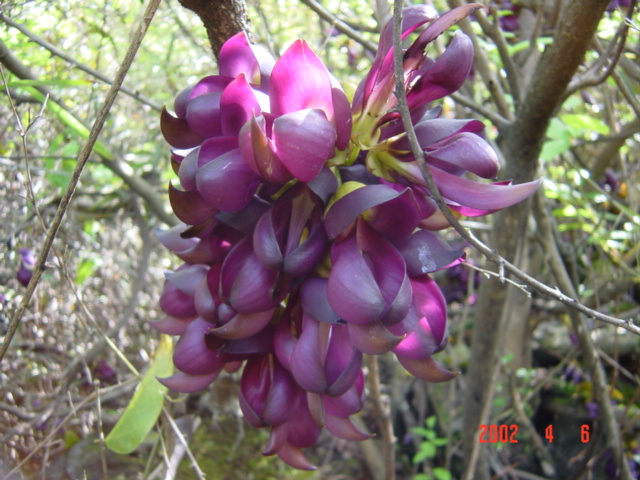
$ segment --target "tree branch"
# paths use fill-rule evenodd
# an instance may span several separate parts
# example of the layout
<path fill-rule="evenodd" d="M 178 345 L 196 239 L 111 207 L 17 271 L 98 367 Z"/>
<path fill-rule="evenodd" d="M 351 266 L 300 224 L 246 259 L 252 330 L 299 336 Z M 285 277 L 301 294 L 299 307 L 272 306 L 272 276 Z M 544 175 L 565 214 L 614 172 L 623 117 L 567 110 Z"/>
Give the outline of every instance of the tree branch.
<path fill-rule="evenodd" d="M 247 15 L 245 0 L 179 0 L 181 5 L 197 14 L 201 19 L 207 32 L 208 37 L 214 54 L 217 60 L 222 45 L 231 37 L 241 31 L 250 32 L 250 22 Z"/>

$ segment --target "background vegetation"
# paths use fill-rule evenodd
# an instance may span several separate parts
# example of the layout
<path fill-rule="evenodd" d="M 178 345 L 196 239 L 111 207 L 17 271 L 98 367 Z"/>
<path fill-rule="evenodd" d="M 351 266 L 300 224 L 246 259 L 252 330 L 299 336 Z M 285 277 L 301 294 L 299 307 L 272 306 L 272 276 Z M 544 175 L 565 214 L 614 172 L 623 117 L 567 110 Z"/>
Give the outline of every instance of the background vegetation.
<path fill-rule="evenodd" d="M 245 427 L 236 402 L 237 378 L 232 375 L 219 379 L 210 390 L 194 395 L 168 395 L 154 430 L 132 454 L 118 455 L 103 442 L 128 404 L 151 358 L 163 356 L 159 335 L 145 323 L 161 316 L 157 304 L 165 270 L 178 264 L 154 239 L 153 230 L 176 222 L 168 210 L 169 152 L 159 130 L 159 110 L 185 86 L 216 71 L 215 59 L 200 18 L 173 0 L 161 4 L 109 116 L 54 243 L 47 267 L 16 335 L 0 365 L 0 478 L 78 478 L 349 479 L 382 478 L 380 439 L 353 444 L 326 437 L 310 455 L 321 469 L 313 473 L 293 471 L 276 460 L 259 456 L 267 436 Z M 504 163 L 504 176 L 522 181 L 543 175 L 543 190 L 535 200 L 486 221 L 463 222 L 474 234 L 530 275 L 598 311 L 628 322 L 637 321 L 640 308 L 640 163 L 640 66 L 640 19 L 634 2 L 514 0 L 490 3 L 491 11 L 460 25 L 476 42 L 476 66 L 463 91 L 444 101 L 444 115 L 481 118 Z M 631 478 L 640 468 L 640 340 L 631 330 L 588 318 L 549 296 L 538 294 L 469 248 L 469 264 L 443 273 L 439 279 L 450 305 L 451 340 L 439 360 L 463 374 L 449 384 L 429 385 L 410 377 L 388 357 L 381 361 L 382 397 L 397 439 L 395 465 L 398 479 L 453 478 L 615 478 L 616 451 L 626 467 L 620 478 Z M 40 250 L 81 149 L 145 8 L 143 3 L 112 0 L 36 1 L 0 3 L 0 65 L 3 71 L 0 116 L 0 340 L 5 334 L 26 290 L 16 280 L 21 248 Z M 295 39 L 304 37 L 346 87 L 353 90 L 370 65 L 380 26 L 391 16 L 392 6 L 384 1 L 247 0 L 247 11 L 254 40 L 279 54 Z M 380 432 L 373 403 L 359 418 L 371 432 Z M 544 59 L 554 45 L 568 46 L 552 63 Z M 516 431 L 517 444 L 500 437 L 500 425 Z M 587 53 L 575 72 L 569 65 L 581 49 Z M 432 1 L 440 12 L 460 2 Z M 186 445 L 178 441 L 177 430 L 187 433 Z M 588 29 L 589 21 L 598 27 L 594 36 Z M 569 24 L 570 39 L 561 36 Z"/>

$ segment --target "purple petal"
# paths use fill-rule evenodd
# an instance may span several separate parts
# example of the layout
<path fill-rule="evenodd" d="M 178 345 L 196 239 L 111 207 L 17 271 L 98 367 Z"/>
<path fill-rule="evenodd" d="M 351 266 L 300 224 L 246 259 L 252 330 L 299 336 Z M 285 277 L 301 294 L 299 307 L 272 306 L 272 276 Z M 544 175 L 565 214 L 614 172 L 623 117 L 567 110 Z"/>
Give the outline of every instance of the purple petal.
<path fill-rule="evenodd" d="M 423 58 L 426 46 L 430 43 L 447 29 L 479 8 L 483 7 L 481 4 L 475 3 L 460 6 L 445 13 L 430 23 L 409 48 L 405 54 L 405 62 L 408 63 L 410 68 L 417 63 Z"/>
<path fill-rule="evenodd" d="M 211 219 L 219 211 L 208 202 L 196 191 L 182 191 L 170 184 L 168 192 L 169 194 L 169 199 L 172 209 L 179 220 L 187 224 L 193 225 L 197 225 Z"/>
<path fill-rule="evenodd" d="M 206 201 L 218 209 L 232 212 L 240 210 L 248 205 L 260 182 L 259 178 L 244 161 L 239 148 L 223 154 L 212 161 L 199 168 L 196 174 L 196 183 L 198 191 Z"/>
<path fill-rule="evenodd" d="M 158 378 L 159 382 L 171 390 L 182 393 L 193 393 L 202 390 L 212 383 L 218 376 L 221 370 L 207 375 L 190 375 L 183 372 L 177 372 L 172 376 L 164 378 Z"/>
<path fill-rule="evenodd" d="M 357 349 L 366 354 L 375 355 L 383 354 L 391 350 L 398 345 L 402 338 L 391 333 L 388 329 L 384 327 L 380 321 L 376 321 L 365 324 L 348 323 L 350 337 Z"/>
<path fill-rule="evenodd" d="M 467 78 L 473 63 L 473 45 L 470 39 L 463 32 L 459 31 L 455 34 L 451 43 L 440 57 L 412 86 L 407 96 L 408 109 L 413 109 L 450 94 L 459 89 Z"/>
<path fill-rule="evenodd" d="M 478 136 L 471 133 L 461 133 L 432 145 L 427 148 L 427 162 L 439 168 L 455 175 L 460 175 L 467 170 L 483 178 L 492 178 L 497 175 L 499 168 L 499 161 L 495 152 L 485 140 Z"/>
<path fill-rule="evenodd" d="M 438 142 L 458 133 L 468 132 L 469 133 L 481 134 L 484 130 L 484 124 L 478 120 L 438 118 L 430 118 L 419 122 L 415 127 L 416 136 L 420 145 L 425 149 L 432 144 Z M 411 150 L 406 134 L 392 143 L 393 149 L 398 150 L 407 151 Z M 387 129 L 385 129 L 385 134 L 387 133 Z"/>
<path fill-rule="evenodd" d="M 263 115 L 256 118 L 252 118 L 241 130 L 239 135 L 241 152 L 245 161 L 254 172 L 262 177 L 269 182 L 274 183 L 285 183 L 293 178 L 291 174 L 276 155 L 273 144 L 266 134 L 266 121 Z"/>
<path fill-rule="evenodd" d="M 334 87 L 332 90 L 332 96 L 334 111 L 334 118 L 332 119 L 335 126 L 337 135 L 336 142 L 336 147 L 340 150 L 344 150 L 348 147 L 351 134 L 352 122 L 351 105 L 346 95 L 342 89 Z"/>
<path fill-rule="evenodd" d="M 176 345 L 174 352 L 173 359 L 176 368 L 190 375 L 206 375 L 215 373 L 220 371 L 225 363 L 221 360 L 219 351 L 209 348 L 207 338 L 214 338 L 208 334 L 213 327 L 210 323 L 198 318 L 191 322 Z"/>
<path fill-rule="evenodd" d="M 429 167 L 435 181 L 442 195 L 462 205 L 478 209 L 497 210 L 511 206 L 527 198 L 534 193 L 541 183 L 541 179 L 531 182 L 516 185 L 486 184 L 477 182 L 456 176 L 434 167 Z"/>
<path fill-rule="evenodd" d="M 319 110 L 306 109 L 288 113 L 277 118 L 274 122 L 272 136 L 276 154 L 282 163 L 294 177 L 304 182 L 310 182 L 320 173 L 326 161 L 334 155 L 334 147 L 336 139 L 336 130 L 333 124 L 328 121 L 324 113 Z"/>
<path fill-rule="evenodd" d="M 220 109 L 220 101 L 221 93 L 217 92 L 203 94 L 192 99 L 187 103 L 186 114 L 186 119 L 191 129 L 204 138 L 214 137 L 222 135 L 222 131 Z"/>
<path fill-rule="evenodd" d="M 431 357 L 421 360 L 412 360 L 405 357 L 397 356 L 398 360 L 409 373 L 418 378 L 425 381 L 435 383 L 439 383 L 452 380 L 459 375 L 459 372 L 452 372 L 446 369 L 439 364 Z"/>
<path fill-rule="evenodd" d="M 425 230 L 420 230 L 409 237 L 405 240 L 396 245 L 401 253 L 406 263 L 409 276 L 414 277 L 435 271 L 457 263 L 463 256 L 465 252 L 461 249 L 453 250 L 445 243 L 439 235 Z"/>
<path fill-rule="evenodd" d="M 386 185 L 378 184 L 380 185 L 366 185 L 360 188 L 355 189 L 335 202 L 330 208 L 325 217 L 325 229 L 329 238 L 334 239 L 341 233 L 364 212 L 369 209 L 394 199 L 404 194 L 405 191 L 399 192 Z"/>
<path fill-rule="evenodd" d="M 330 327 L 329 324 L 323 323 L 321 324 L 307 316 L 303 317 L 302 331 L 296 343 L 291 356 L 290 362 L 292 375 L 300 387 L 309 392 L 321 393 L 325 392 L 328 386 L 327 379 L 322 362 L 322 358 L 323 354 L 320 343 L 326 335 L 320 335 L 320 329 L 325 330 Z"/>
<path fill-rule="evenodd" d="M 385 309 L 385 301 L 373 274 L 357 245 L 355 237 L 351 236 L 342 242 L 334 242 L 332 250 L 332 267 L 328 282 L 327 295 L 331 308 L 343 319 L 348 322 L 354 322 L 359 324 L 372 322 L 378 319 Z"/>
<path fill-rule="evenodd" d="M 299 447 L 294 446 L 287 442 L 276 452 L 279 458 L 292 467 L 301 470 L 305 470 L 312 471 L 318 468 L 308 461 Z"/>
<path fill-rule="evenodd" d="M 238 313 L 232 317 L 229 321 L 220 327 L 213 329 L 212 333 L 221 338 L 226 339 L 233 340 L 246 338 L 256 334 L 266 327 L 272 318 L 275 309 L 270 309 L 265 311 L 252 313 Z"/>
<path fill-rule="evenodd" d="M 344 418 L 331 415 L 327 415 L 325 425 L 328 431 L 335 436 L 346 440 L 357 441 L 362 441 L 374 437 L 375 435 L 364 432 L 354 425 L 352 421 L 348 418 Z"/>
<path fill-rule="evenodd" d="M 192 129 L 184 118 L 178 118 L 172 115 L 163 107 L 160 124 L 162 134 L 168 143 L 173 147 L 179 149 L 187 149 L 195 147 L 202 143 L 203 137 L 194 131 Z"/>
<path fill-rule="evenodd" d="M 147 323 L 152 327 L 158 331 L 170 335 L 179 335 L 183 334 L 190 322 L 194 317 L 190 318 L 183 318 L 167 317 L 163 319 L 156 321 L 148 321 Z"/>
<path fill-rule="evenodd" d="M 305 280 L 301 287 L 301 297 L 302 307 L 304 314 L 310 316 L 316 320 L 331 323 L 337 323 L 340 319 L 339 315 L 331 308 L 327 298 L 327 292 L 328 280 L 320 277 L 310 277 Z"/>

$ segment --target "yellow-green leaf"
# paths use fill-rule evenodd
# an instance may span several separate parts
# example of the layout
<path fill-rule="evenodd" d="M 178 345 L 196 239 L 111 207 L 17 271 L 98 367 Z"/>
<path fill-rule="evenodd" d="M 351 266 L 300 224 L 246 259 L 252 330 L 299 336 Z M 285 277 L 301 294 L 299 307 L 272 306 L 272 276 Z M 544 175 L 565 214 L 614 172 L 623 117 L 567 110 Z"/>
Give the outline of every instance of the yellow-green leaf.
<path fill-rule="evenodd" d="M 131 401 L 114 427 L 106 438 L 105 443 L 108 448 L 119 454 L 128 454 L 135 450 L 144 440 L 155 424 L 162 410 L 166 388 L 158 382 L 157 377 L 167 377 L 173 373 L 172 353 L 173 349 L 171 338 L 163 334 L 154 356 L 153 362 L 143 377 Z"/>

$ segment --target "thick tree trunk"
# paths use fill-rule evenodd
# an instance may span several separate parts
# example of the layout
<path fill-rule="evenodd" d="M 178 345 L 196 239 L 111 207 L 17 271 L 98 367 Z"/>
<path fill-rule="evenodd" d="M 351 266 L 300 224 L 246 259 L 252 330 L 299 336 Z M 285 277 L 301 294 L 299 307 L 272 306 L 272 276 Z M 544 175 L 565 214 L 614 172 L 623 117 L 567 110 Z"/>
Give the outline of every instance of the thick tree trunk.
<path fill-rule="evenodd" d="M 214 54 L 217 58 L 221 47 L 227 39 L 241 31 L 249 32 L 250 28 L 250 24 L 247 14 L 245 0 L 179 0 L 182 6 L 196 13 L 201 19 L 207 32 Z"/>
<path fill-rule="evenodd" d="M 538 158 L 550 120 L 560 106 L 567 86 L 582 60 L 609 0 L 571 0 L 561 15 L 554 39 L 542 56 L 514 120 L 501 133 L 500 145 L 507 162 L 503 175 L 519 183 L 534 180 L 539 167 Z M 478 442 L 479 425 L 487 422 L 504 347 L 505 334 L 510 325 L 528 321 L 528 309 L 512 309 L 514 305 L 522 303 L 518 296 L 523 294 L 512 287 L 499 288 L 495 280 L 483 282 L 480 291 L 472 342 L 472 354 L 468 373 L 464 412 L 465 448 L 465 478 L 482 480 L 490 478 L 485 449 L 480 449 Z M 527 253 L 523 242 L 526 237 L 526 228 L 532 204 L 527 200 L 494 216 L 491 245 L 504 257 L 517 265 L 523 265 L 522 253 Z"/>

